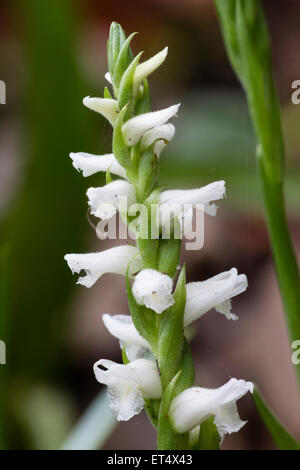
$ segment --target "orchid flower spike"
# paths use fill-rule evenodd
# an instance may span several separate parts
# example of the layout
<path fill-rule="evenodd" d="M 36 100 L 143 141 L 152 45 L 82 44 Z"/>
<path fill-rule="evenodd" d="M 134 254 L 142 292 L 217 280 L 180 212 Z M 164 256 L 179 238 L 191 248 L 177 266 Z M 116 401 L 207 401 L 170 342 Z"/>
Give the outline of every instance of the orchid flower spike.
<path fill-rule="evenodd" d="M 224 435 L 239 431 L 246 423 L 240 419 L 237 408 L 236 401 L 242 397 L 249 391 L 253 394 L 253 383 L 233 378 L 220 387 L 215 389 L 210 389 L 199 387 L 192 387 L 185 390 L 178 395 L 171 403 L 169 413 L 171 421 L 175 430 L 180 433 L 190 431 L 213 415 L 215 416 L 214 422 L 218 430 L 221 439 L 223 439 Z"/>
<path fill-rule="evenodd" d="M 125 179 L 126 179 L 126 173 L 124 169 L 118 162 L 113 154 L 97 155 L 81 152 L 75 153 L 70 153 L 70 157 L 72 161 L 74 168 L 82 172 L 83 176 L 87 177 L 94 174 L 98 172 L 105 172 L 109 171 L 110 173 L 115 174 Z"/>
<path fill-rule="evenodd" d="M 64 258 L 72 272 L 78 273 L 82 270 L 86 270 L 86 275 L 78 279 L 77 283 L 85 286 L 86 287 L 90 287 L 105 273 L 113 273 L 126 275 L 128 265 L 130 262 L 130 272 L 133 273 L 141 269 L 141 260 L 137 248 L 129 245 L 121 245 L 98 253 L 76 254 L 67 254 Z"/>
<path fill-rule="evenodd" d="M 174 304 L 174 299 L 172 293 L 172 278 L 153 269 L 144 269 L 137 274 L 134 281 L 132 289 L 133 294 L 136 300 L 139 305 L 144 305 L 159 314 Z"/>
<path fill-rule="evenodd" d="M 136 144 L 141 138 L 145 132 L 151 129 L 164 124 L 171 118 L 176 114 L 179 108 L 180 104 L 176 104 L 162 110 L 141 114 L 130 119 L 122 126 L 122 131 L 126 146 L 132 146 Z"/>
<path fill-rule="evenodd" d="M 91 213 L 101 219 L 108 219 L 115 215 L 115 214 L 120 207 L 120 201 L 123 199 L 126 203 L 126 208 L 129 208 L 136 201 L 135 190 L 133 186 L 128 181 L 122 180 L 115 180 L 102 187 L 92 188 L 94 187 L 89 188 L 87 192 L 89 206 L 91 207 Z"/>
<path fill-rule="evenodd" d="M 104 314 L 102 318 L 105 325 L 110 334 L 119 340 L 121 350 L 125 349 L 126 355 L 130 362 L 136 359 L 148 357 L 151 350 L 150 344 L 139 334 L 134 325 L 132 319 L 130 315 L 114 315 Z"/>
<path fill-rule="evenodd" d="M 114 126 L 116 120 L 118 115 L 118 104 L 117 100 L 109 98 L 105 98 L 91 97 L 88 96 L 83 99 L 83 104 L 90 109 L 99 113 L 109 121 L 112 126 Z"/>
<path fill-rule="evenodd" d="M 227 319 L 236 320 L 239 318 L 231 312 L 231 303 L 230 299 L 238 295 L 246 290 L 248 285 L 246 274 L 238 274 L 237 268 L 233 268 L 228 271 L 223 272 L 204 281 L 187 283 L 186 288 L 186 303 L 184 315 L 184 325 L 186 326 L 213 308 L 218 312 L 225 315 Z"/>
<path fill-rule="evenodd" d="M 108 386 L 108 396 L 111 410 L 116 414 L 117 420 L 122 421 L 127 421 L 135 415 L 139 414 L 143 408 L 145 399 L 159 399 L 162 395 L 162 386 L 155 361 L 144 359 L 138 359 L 125 365 L 119 364 L 109 360 L 102 359 L 94 364 L 94 371 L 96 378 L 99 382 Z M 107 370 L 100 369 L 99 365 Z"/>

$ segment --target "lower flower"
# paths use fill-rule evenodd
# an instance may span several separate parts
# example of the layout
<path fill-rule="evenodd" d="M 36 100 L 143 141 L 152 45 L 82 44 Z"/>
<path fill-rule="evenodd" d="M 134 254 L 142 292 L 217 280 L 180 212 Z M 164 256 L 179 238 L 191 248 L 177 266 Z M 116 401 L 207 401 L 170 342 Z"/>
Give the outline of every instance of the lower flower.
<path fill-rule="evenodd" d="M 245 395 L 249 390 L 252 394 L 254 386 L 252 382 L 232 378 L 221 387 L 214 389 L 210 389 L 199 387 L 192 387 L 185 390 L 181 393 L 171 402 L 170 409 L 170 418 L 174 428 L 179 433 L 183 433 L 192 430 L 211 416 L 215 416 L 214 422 L 222 440 L 224 435 L 239 431 L 246 423 L 240 419 L 236 405 L 236 401 Z"/>
<path fill-rule="evenodd" d="M 110 406 L 119 421 L 127 421 L 135 415 L 139 414 L 145 404 L 144 399 L 159 399 L 162 395 L 162 386 L 155 361 L 144 359 L 138 359 L 125 365 L 108 360 L 103 359 L 98 361 L 94 365 L 94 371 L 96 378 L 99 382 L 108 386 L 108 395 Z"/>

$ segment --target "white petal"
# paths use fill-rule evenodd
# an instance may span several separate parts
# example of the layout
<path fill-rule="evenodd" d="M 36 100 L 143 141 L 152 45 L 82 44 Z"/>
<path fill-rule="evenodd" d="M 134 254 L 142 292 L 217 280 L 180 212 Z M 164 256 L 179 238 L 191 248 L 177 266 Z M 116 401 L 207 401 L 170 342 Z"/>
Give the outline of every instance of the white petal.
<path fill-rule="evenodd" d="M 120 206 L 120 197 L 123 203 L 126 201 L 128 210 L 136 200 L 134 187 L 127 181 L 123 180 L 116 180 L 102 187 L 94 188 L 92 187 L 87 190 L 88 202 L 91 208 L 91 213 L 101 219 L 108 219 L 114 215 Z"/>
<path fill-rule="evenodd" d="M 230 312 L 231 305 L 228 301 L 233 297 L 245 291 L 247 287 L 247 277 L 243 274 L 239 275 L 235 267 L 230 270 L 219 274 L 205 281 L 188 283 L 186 286 L 186 303 L 184 317 L 184 325 L 186 326 L 213 308 L 227 316 L 230 319 L 236 319 L 236 316 Z"/>
<path fill-rule="evenodd" d="M 75 153 L 70 153 L 70 157 L 72 160 L 74 168 L 75 168 L 79 171 L 81 170 L 84 177 L 92 175 L 98 172 L 106 172 L 108 169 L 110 173 L 115 174 L 121 177 L 126 179 L 126 173 L 124 169 L 118 162 L 113 154 L 97 155 L 81 152 Z"/>
<path fill-rule="evenodd" d="M 154 128 L 146 132 L 145 133 L 141 140 L 141 150 L 143 151 L 150 147 L 155 141 L 154 152 L 159 158 L 161 152 L 167 143 L 165 143 L 171 141 L 175 133 L 175 126 L 170 123 L 155 127 Z"/>
<path fill-rule="evenodd" d="M 153 310 L 160 315 L 165 310 L 174 304 L 174 299 L 172 293 L 172 279 L 168 276 L 152 269 L 145 269 L 136 275 L 132 289 L 133 294 L 138 304 L 143 305 Z"/>
<path fill-rule="evenodd" d="M 199 424 L 203 422 L 212 415 L 216 415 L 216 423 L 223 433 L 226 427 L 226 432 L 234 432 L 234 429 L 238 429 L 238 424 L 235 416 L 231 419 L 232 427 L 230 431 L 229 419 L 228 414 L 234 408 L 229 406 L 236 403 L 235 402 L 249 391 L 253 394 L 253 383 L 233 378 L 221 387 L 214 389 L 208 389 L 200 387 L 193 387 L 185 390 L 176 397 L 172 402 L 170 408 L 170 415 L 174 426 L 177 431 L 181 433 L 191 430 Z M 236 426 L 232 425 L 235 420 Z"/>
<path fill-rule="evenodd" d="M 135 145 L 140 139 L 145 132 L 154 127 L 163 125 L 172 117 L 176 114 L 179 108 L 180 104 L 176 104 L 165 109 L 153 112 L 142 114 L 134 117 L 130 119 L 123 125 L 122 130 L 126 145 L 131 146 Z"/>
<path fill-rule="evenodd" d="M 112 84 L 112 80 L 109 72 L 106 72 L 105 75 L 105 79 L 111 84 Z"/>
<path fill-rule="evenodd" d="M 126 365 L 119 364 L 106 360 L 101 360 L 95 363 L 94 368 L 94 372 L 97 380 L 101 383 L 108 385 L 108 394 L 111 409 L 116 413 L 118 420 L 127 420 L 141 411 L 144 404 L 144 399 L 151 398 L 157 399 L 161 397 L 162 393 L 161 383 L 155 362 L 143 359 L 138 359 Z M 107 370 L 103 370 L 104 366 Z M 103 367 L 100 369 L 99 366 Z"/>
<path fill-rule="evenodd" d="M 164 49 L 146 61 L 138 65 L 135 72 L 134 77 L 134 88 L 137 89 L 142 82 L 146 78 L 158 68 L 164 61 L 167 55 L 168 51 L 168 47 L 165 47 Z"/>
<path fill-rule="evenodd" d="M 118 114 L 118 104 L 117 100 L 109 98 L 87 97 L 83 98 L 83 104 L 90 109 L 99 113 L 105 117 L 111 124 L 113 127 Z"/>
<path fill-rule="evenodd" d="M 119 340 L 121 349 L 125 348 L 126 354 L 129 360 L 132 361 L 136 359 L 141 358 L 148 354 L 149 351 L 151 351 L 150 345 L 138 332 L 133 324 L 132 319 L 130 315 L 116 315 L 112 316 L 108 314 L 103 314 L 103 321 L 106 327 L 111 334 Z"/>
<path fill-rule="evenodd" d="M 248 421 L 241 421 L 238 411 L 237 406 L 235 402 L 231 402 L 222 406 L 217 410 L 214 422 L 217 427 L 221 440 L 221 442 L 226 434 L 230 434 L 234 432 L 238 432 L 246 423 Z"/>
<path fill-rule="evenodd" d="M 123 245 L 108 249 L 98 253 L 78 254 L 68 254 L 64 257 L 73 273 L 78 273 L 82 270 L 86 270 L 86 275 L 78 279 L 77 283 L 90 288 L 104 273 L 113 273 L 125 275 L 129 263 L 131 262 L 130 267 L 130 272 L 133 273 L 137 271 L 141 268 L 141 261 L 137 248 L 129 245 Z"/>
<path fill-rule="evenodd" d="M 142 359 L 155 360 L 155 359 L 150 348 L 146 348 L 133 341 L 129 341 L 125 343 L 124 343 L 120 341 L 120 346 L 122 350 L 122 352 L 124 347 L 124 349 L 128 360 L 131 362 L 137 359 Z"/>
<path fill-rule="evenodd" d="M 238 316 L 235 314 L 231 312 L 231 300 L 228 299 L 215 306 L 215 310 L 219 313 L 220 313 L 226 316 L 227 319 L 236 321 L 237 319 L 238 321 Z"/>
<path fill-rule="evenodd" d="M 188 190 L 171 190 L 163 191 L 160 195 L 160 199 L 161 211 L 166 210 L 171 207 L 179 205 L 190 204 L 194 207 L 198 204 L 204 205 L 204 210 L 211 215 L 215 215 L 215 206 L 211 206 L 208 204 L 212 201 L 218 200 L 223 198 L 225 194 L 225 181 L 217 181 L 200 188 L 196 189 Z"/>

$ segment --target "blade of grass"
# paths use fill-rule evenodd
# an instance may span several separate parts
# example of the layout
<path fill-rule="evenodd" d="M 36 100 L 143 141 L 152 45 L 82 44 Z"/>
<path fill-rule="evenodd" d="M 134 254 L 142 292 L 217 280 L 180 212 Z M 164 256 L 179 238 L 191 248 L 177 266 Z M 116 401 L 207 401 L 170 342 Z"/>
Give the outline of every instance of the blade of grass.
<path fill-rule="evenodd" d="M 253 395 L 254 402 L 259 413 L 279 449 L 282 450 L 300 450 L 300 444 L 294 439 L 280 422 L 274 415 L 269 408 L 261 396 L 257 388 L 255 388 Z"/>

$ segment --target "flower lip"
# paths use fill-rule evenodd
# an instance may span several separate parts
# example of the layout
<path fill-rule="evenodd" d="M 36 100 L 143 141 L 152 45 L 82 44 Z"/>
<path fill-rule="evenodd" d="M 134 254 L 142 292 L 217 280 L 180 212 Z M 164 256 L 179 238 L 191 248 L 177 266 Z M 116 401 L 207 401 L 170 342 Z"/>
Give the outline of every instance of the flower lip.
<path fill-rule="evenodd" d="M 170 277 L 155 270 L 147 268 L 139 272 L 136 276 L 133 284 L 132 291 L 137 303 L 153 310 L 160 315 L 165 310 L 174 304 L 174 299 L 172 293 L 172 280 Z"/>

